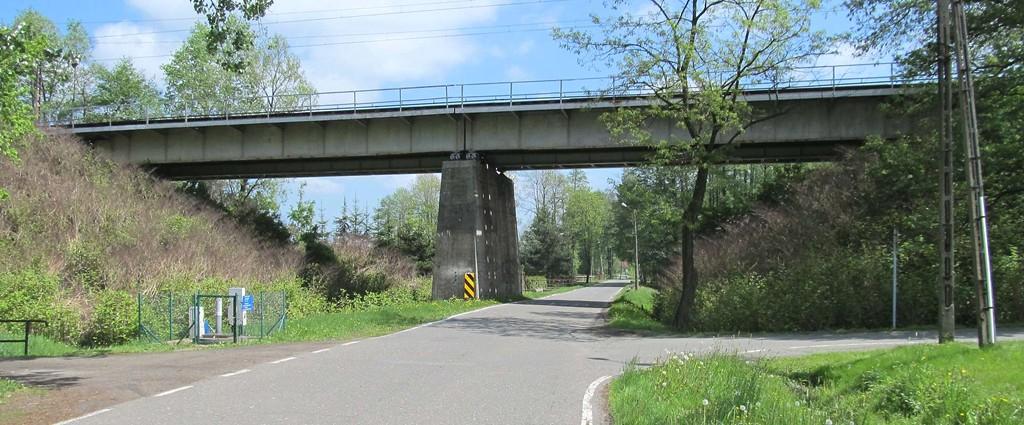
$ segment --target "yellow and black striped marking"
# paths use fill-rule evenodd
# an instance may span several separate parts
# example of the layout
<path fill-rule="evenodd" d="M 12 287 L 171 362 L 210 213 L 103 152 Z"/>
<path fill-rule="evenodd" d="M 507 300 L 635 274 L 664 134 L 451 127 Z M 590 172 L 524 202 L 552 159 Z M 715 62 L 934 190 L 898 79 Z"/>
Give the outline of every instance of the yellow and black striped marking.
<path fill-rule="evenodd" d="M 476 278 L 475 273 L 465 273 L 464 278 L 464 300 L 475 299 L 476 297 Z"/>

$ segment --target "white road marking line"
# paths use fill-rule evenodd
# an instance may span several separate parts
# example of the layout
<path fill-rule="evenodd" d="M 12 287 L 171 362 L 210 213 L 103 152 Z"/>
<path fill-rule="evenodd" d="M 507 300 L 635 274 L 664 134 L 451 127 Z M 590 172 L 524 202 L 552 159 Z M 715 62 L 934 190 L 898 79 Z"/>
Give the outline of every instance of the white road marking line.
<path fill-rule="evenodd" d="M 313 351 L 312 352 L 313 354 L 317 354 L 325 352 L 330 351 L 330 348 L 323 348 L 325 349 L 321 349 Z"/>
<path fill-rule="evenodd" d="M 181 387 L 160 393 L 153 396 L 154 397 L 161 397 L 169 395 L 178 392 L 193 388 L 194 387 L 190 385 L 188 386 Z"/>
<path fill-rule="evenodd" d="M 57 423 L 53 425 L 65 425 L 79 420 L 84 419 L 98 415 L 104 413 L 111 411 L 113 409 L 108 408 L 100 410 L 91 413 Z"/>
<path fill-rule="evenodd" d="M 752 350 L 744 351 L 744 354 L 757 353 L 764 351 L 766 350 L 764 349 L 756 349 Z"/>
<path fill-rule="evenodd" d="M 873 342 L 855 343 L 833 344 L 823 344 L 811 345 L 793 346 L 787 348 L 789 349 L 819 348 L 840 347 L 862 346 L 885 345 L 915 344 L 924 343 L 928 341 L 891 341 L 887 342 Z"/>
<path fill-rule="evenodd" d="M 350 341 L 340 345 L 344 346 L 348 346 L 356 344 L 362 341 L 358 340 L 355 340 L 357 341 Z"/>
<path fill-rule="evenodd" d="M 598 387 L 604 382 L 613 377 L 611 376 L 602 376 L 590 384 L 587 389 L 582 402 L 581 425 L 591 425 L 594 423 L 593 418 L 593 412 L 592 399 Z"/>
<path fill-rule="evenodd" d="M 270 362 L 270 364 L 278 364 L 282 363 L 296 359 L 296 357 L 288 357 L 282 359 Z"/>
<path fill-rule="evenodd" d="M 224 374 L 220 375 L 222 377 L 230 377 L 250 372 L 252 371 L 249 369 L 243 369 L 238 371 Z"/>

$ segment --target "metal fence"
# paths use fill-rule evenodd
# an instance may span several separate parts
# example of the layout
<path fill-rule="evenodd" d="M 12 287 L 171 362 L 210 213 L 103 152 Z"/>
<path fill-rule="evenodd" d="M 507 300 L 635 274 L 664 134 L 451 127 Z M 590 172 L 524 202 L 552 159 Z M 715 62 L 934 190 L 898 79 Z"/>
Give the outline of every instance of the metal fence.
<path fill-rule="evenodd" d="M 177 344 L 187 340 L 197 343 L 222 342 L 266 337 L 285 328 L 287 321 L 287 298 L 285 292 L 261 292 L 249 294 L 251 303 L 243 316 L 238 317 L 232 313 L 248 307 L 245 299 L 227 294 L 201 293 L 159 292 L 154 294 L 141 294 L 137 295 L 138 332 L 139 339 L 152 342 Z M 216 314 L 218 301 L 223 312 L 219 324 Z M 200 307 L 203 312 L 202 320 L 197 320 Z M 201 327 L 201 332 L 196 333 L 196 324 Z"/>
<path fill-rule="evenodd" d="M 652 95 L 651 84 L 642 78 L 608 77 L 434 85 L 360 90 L 334 91 L 247 97 L 209 101 L 198 101 L 194 99 L 170 99 L 150 104 L 90 105 L 49 112 L 48 121 L 51 125 L 74 127 L 84 125 L 113 125 L 126 122 L 143 123 L 166 120 L 210 120 L 281 115 L 358 112 L 383 109 L 456 108 L 486 104 L 511 105 L 533 102 L 569 102 L 595 98 L 637 97 Z M 776 74 L 741 80 L 738 87 L 747 91 L 836 88 L 871 85 L 894 87 L 932 80 L 932 78 L 909 78 L 902 76 L 897 63 L 881 63 L 799 67 L 782 70 Z M 726 85 L 729 74 L 706 72 L 706 85 Z"/>

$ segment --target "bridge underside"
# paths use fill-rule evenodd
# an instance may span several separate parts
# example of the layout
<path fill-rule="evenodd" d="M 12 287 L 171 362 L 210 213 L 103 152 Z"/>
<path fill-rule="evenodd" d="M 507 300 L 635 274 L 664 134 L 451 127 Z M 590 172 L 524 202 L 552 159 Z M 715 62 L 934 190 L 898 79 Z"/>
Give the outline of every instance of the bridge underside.
<path fill-rule="evenodd" d="M 437 152 L 373 157 L 306 158 L 155 164 L 140 164 L 156 175 L 172 180 L 228 179 L 234 178 L 374 175 L 442 172 L 444 162 L 450 159 L 453 152 Z M 639 166 L 647 162 L 651 151 L 640 147 L 544 151 L 498 151 L 476 152 L 494 168 L 505 171 L 575 168 L 609 168 Z M 841 140 L 799 144 L 789 143 L 767 143 L 739 145 L 730 151 L 727 163 L 782 163 L 828 161 L 835 160 L 846 149 L 858 146 L 863 141 Z"/>

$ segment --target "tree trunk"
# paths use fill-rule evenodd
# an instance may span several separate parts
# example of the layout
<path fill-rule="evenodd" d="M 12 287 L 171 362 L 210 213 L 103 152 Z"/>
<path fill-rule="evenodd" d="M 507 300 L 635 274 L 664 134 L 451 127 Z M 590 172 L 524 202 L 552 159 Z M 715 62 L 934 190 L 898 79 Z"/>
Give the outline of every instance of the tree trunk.
<path fill-rule="evenodd" d="M 693 188 L 692 195 L 685 209 L 681 241 L 682 287 L 680 293 L 674 320 L 675 327 L 686 328 L 690 326 L 698 281 L 698 273 L 695 262 L 694 239 L 699 223 L 699 218 L 705 198 L 709 173 L 707 166 L 699 166 Z"/>

